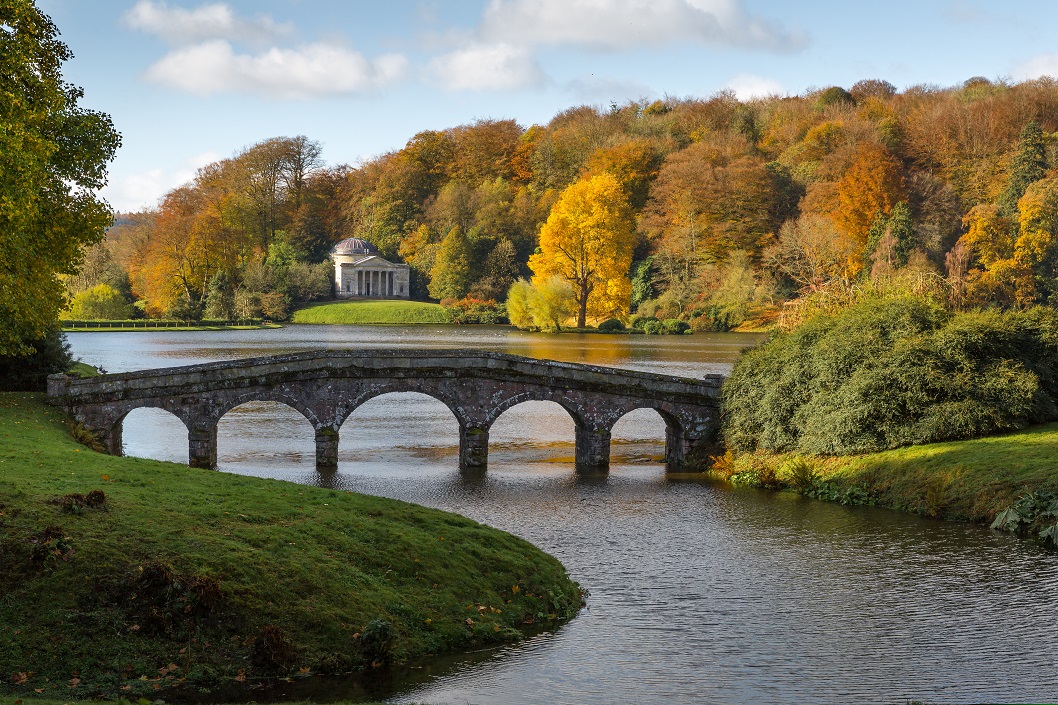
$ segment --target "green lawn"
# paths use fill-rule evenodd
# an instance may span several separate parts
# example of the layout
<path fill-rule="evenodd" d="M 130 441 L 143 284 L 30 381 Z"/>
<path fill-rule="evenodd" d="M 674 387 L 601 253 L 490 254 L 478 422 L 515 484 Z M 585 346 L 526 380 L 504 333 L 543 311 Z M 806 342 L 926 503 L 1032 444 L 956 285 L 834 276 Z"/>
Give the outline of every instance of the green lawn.
<path fill-rule="evenodd" d="M 1058 423 L 1050 423 L 1016 433 L 979 439 L 914 446 L 858 456 L 807 459 L 822 479 L 831 481 L 842 487 L 862 487 L 878 505 L 940 518 L 988 522 L 1020 496 L 1036 490 L 1058 491 Z M 791 481 L 786 474 L 792 455 L 745 455 L 736 461 L 736 470 L 744 471 L 756 466 L 774 469 L 780 480 Z"/>
<path fill-rule="evenodd" d="M 580 606 L 580 592 L 557 561 L 521 539 L 455 515 L 397 501 L 133 458 L 118 458 L 95 453 L 73 441 L 57 412 L 44 404 L 41 395 L 0 393 L 0 695 L 31 698 L 149 697 L 174 685 L 208 687 L 214 683 L 271 674 L 345 672 L 380 663 L 520 638 L 522 625 L 555 623 L 572 616 Z"/>
<path fill-rule="evenodd" d="M 1021 495 L 1040 489 L 1058 491 L 1058 422 L 1007 435 L 964 441 L 915 446 L 856 457 L 834 465 L 833 475 L 851 483 L 865 483 L 885 505 L 933 516 L 987 522 Z"/>
<path fill-rule="evenodd" d="M 314 304 L 295 312 L 290 320 L 294 323 L 329 324 L 443 324 L 451 322 L 443 307 L 438 304 L 412 301 L 377 300 L 353 300 Z"/>

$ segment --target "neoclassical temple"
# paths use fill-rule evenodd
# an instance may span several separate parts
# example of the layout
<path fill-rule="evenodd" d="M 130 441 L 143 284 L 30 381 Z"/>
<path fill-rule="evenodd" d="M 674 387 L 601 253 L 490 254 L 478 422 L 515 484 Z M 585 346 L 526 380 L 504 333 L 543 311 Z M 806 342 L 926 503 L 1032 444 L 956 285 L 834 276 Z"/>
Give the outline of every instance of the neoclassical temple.
<path fill-rule="evenodd" d="M 334 263 L 337 298 L 410 299 L 410 267 L 406 264 L 392 263 L 378 256 L 376 248 L 364 240 L 357 238 L 348 238 L 338 243 L 332 250 L 330 255 Z"/>

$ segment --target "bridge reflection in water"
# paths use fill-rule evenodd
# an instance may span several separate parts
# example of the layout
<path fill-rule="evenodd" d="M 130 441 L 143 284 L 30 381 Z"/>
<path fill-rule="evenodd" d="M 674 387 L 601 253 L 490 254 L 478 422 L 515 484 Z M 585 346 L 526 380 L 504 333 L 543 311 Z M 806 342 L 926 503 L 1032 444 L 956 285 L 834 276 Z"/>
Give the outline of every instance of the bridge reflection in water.
<path fill-rule="evenodd" d="M 191 466 L 214 468 L 217 462 L 217 424 L 226 413 L 247 402 L 272 401 L 288 405 L 303 414 L 315 429 L 316 467 L 324 472 L 337 468 L 339 431 L 350 414 L 371 398 L 394 392 L 420 392 L 447 405 L 458 422 L 460 467 L 481 469 L 487 465 L 489 429 L 502 412 L 526 401 L 551 401 L 560 405 L 574 420 L 576 469 L 597 472 L 609 466 L 611 432 L 616 421 L 634 409 L 654 408 L 666 423 L 666 462 L 670 468 L 681 468 L 694 448 L 711 440 L 717 419 L 721 375 L 695 379 L 470 350 L 440 351 L 336 351 L 301 353 L 115 374 L 85 379 L 56 375 L 49 378 L 49 399 L 99 437 L 112 454 L 121 454 L 123 419 L 134 410 L 146 407 L 162 408 L 178 417 L 188 429 L 189 459 Z"/>

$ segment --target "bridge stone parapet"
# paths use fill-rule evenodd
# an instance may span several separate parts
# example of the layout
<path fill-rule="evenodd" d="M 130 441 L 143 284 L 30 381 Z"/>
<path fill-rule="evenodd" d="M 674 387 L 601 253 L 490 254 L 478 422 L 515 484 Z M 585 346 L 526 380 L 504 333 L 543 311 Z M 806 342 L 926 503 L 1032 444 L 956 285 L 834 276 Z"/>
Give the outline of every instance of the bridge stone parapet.
<path fill-rule="evenodd" d="M 558 402 L 570 415 L 576 426 L 576 467 L 581 471 L 603 470 L 609 465 L 610 435 L 615 422 L 631 410 L 653 407 L 666 422 L 666 461 L 671 468 L 682 467 L 692 449 L 711 440 L 717 421 L 721 375 L 696 379 L 470 350 L 393 351 L 335 351 L 309 352 L 105 375 L 81 380 L 57 374 L 48 379 L 49 398 L 102 440 L 110 453 L 121 454 L 122 421 L 133 410 L 146 407 L 163 408 L 181 419 L 187 428 L 191 466 L 216 467 L 218 422 L 229 411 L 250 401 L 276 401 L 302 412 L 316 432 L 316 464 L 323 471 L 336 469 L 339 435 L 343 422 L 357 407 L 376 396 L 393 392 L 418 392 L 438 399 L 451 410 L 459 425 L 460 463 L 464 469 L 487 466 L 489 429 L 505 410 L 530 400 Z"/>

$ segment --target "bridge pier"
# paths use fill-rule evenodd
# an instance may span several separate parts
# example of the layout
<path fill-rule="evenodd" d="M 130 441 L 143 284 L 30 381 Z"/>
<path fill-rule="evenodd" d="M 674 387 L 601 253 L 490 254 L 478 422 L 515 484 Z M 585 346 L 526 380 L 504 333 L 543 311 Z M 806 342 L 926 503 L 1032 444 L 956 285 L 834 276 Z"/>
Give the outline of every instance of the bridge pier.
<path fill-rule="evenodd" d="M 316 448 L 316 467 L 319 472 L 333 472 L 337 470 L 338 462 L 339 432 L 329 428 L 317 429 L 315 436 Z"/>
<path fill-rule="evenodd" d="M 123 450 L 122 436 L 123 432 L 123 420 L 120 420 L 107 431 L 96 433 L 103 444 L 108 454 L 116 456 L 123 456 Z"/>
<path fill-rule="evenodd" d="M 675 427 L 673 424 L 667 424 L 666 429 L 665 460 L 667 466 L 669 470 L 681 468 L 684 464 L 689 453 L 693 445 L 693 439 L 689 438 L 683 430 Z"/>
<path fill-rule="evenodd" d="M 487 466 L 489 432 L 487 428 L 479 426 L 465 426 L 460 424 L 460 469 L 475 468 L 483 468 Z"/>
<path fill-rule="evenodd" d="M 191 467 L 215 469 L 217 464 L 217 428 L 214 424 L 210 429 L 192 429 L 188 431 L 189 449 L 189 463 Z"/>
<path fill-rule="evenodd" d="M 608 470 L 610 457 L 611 429 L 595 429 L 577 424 L 575 434 L 575 467 L 577 472 L 604 472 Z"/>

